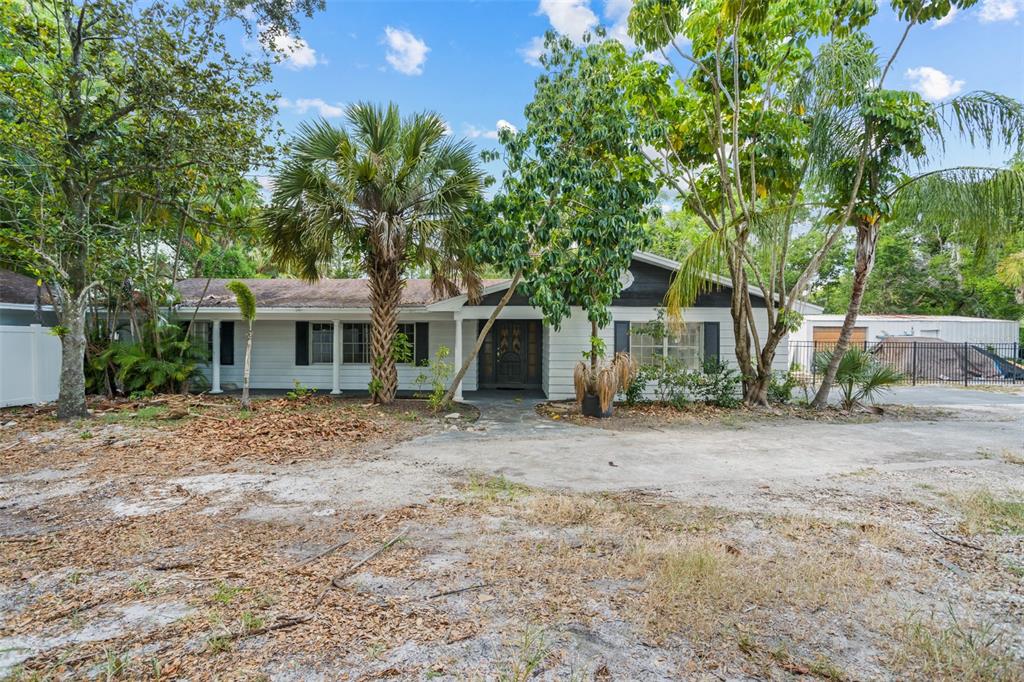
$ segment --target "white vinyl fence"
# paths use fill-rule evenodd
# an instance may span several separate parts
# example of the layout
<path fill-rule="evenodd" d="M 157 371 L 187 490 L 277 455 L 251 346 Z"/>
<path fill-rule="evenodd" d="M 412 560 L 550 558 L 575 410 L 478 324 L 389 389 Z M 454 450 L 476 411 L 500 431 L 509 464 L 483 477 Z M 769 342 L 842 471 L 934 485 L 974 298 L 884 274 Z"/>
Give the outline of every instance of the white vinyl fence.
<path fill-rule="evenodd" d="M 61 364 L 60 338 L 50 333 L 50 328 L 37 325 L 24 326 L 0 326 L 0 407 L 31 404 L 53 401 L 57 399 Z"/>

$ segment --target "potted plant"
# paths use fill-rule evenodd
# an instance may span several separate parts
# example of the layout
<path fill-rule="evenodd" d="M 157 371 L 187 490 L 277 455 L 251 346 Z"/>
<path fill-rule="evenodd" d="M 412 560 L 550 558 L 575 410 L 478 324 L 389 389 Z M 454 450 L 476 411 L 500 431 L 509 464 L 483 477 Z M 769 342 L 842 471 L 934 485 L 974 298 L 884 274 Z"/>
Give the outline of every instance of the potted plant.
<path fill-rule="evenodd" d="M 637 365 L 628 353 L 622 352 L 616 353 L 610 363 L 600 363 L 592 351 L 590 364 L 580 361 L 576 366 L 574 372 L 574 384 L 577 403 L 584 416 L 606 418 L 612 416 L 614 396 L 621 391 L 626 391 L 637 376 Z"/>

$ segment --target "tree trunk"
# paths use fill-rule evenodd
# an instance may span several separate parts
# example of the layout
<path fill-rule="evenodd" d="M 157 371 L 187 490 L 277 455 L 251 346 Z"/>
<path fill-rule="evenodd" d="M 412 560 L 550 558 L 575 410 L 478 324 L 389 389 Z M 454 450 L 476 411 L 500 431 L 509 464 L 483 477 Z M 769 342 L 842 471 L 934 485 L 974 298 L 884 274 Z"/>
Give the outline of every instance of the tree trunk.
<path fill-rule="evenodd" d="M 862 222 L 857 225 L 855 267 L 853 277 L 850 303 L 830 362 L 811 405 L 819 409 L 826 406 L 841 358 L 846 353 L 856 323 L 868 280 L 874 264 L 877 239 L 879 232 L 877 225 Z"/>
<path fill-rule="evenodd" d="M 392 349 L 397 330 L 397 316 L 404 282 L 400 275 L 400 265 L 395 262 L 374 262 L 368 270 L 372 306 L 371 315 L 371 380 L 369 388 L 374 403 L 385 404 L 392 402 L 397 391 L 398 381 L 397 368 Z"/>
<path fill-rule="evenodd" d="M 496 319 L 502 310 L 508 303 L 514 294 L 522 275 L 522 270 L 516 272 L 509 287 L 489 317 L 479 334 L 471 352 L 465 359 L 459 371 L 452 381 L 444 398 L 443 404 L 447 405 L 452 402 L 457 387 L 463 379 L 469 368 L 477 356 L 486 338 Z"/>
<path fill-rule="evenodd" d="M 768 394 L 772 379 L 772 367 L 778 345 L 787 333 L 786 329 L 778 324 L 770 330 L 758 359 L 757 369 L 752 379 L 745 388 L 744 397 L 745 404 L 753 406 L 765 406 L 769 405 Z"/>
<path fill-rule="evenodd" d="M 741 376 L 745 399 L 755 373 L 750 350 L 750 342 L 745 297 L 749 295 L 746 282 L 746 275 L 741 264 L 730 255 L 729 262 L 730 277 L 733 283 L 731 294 L 730 309 L 734 332 L 735 344 L 735 355 Z"/>
<path fill-rule="evenodd" d="M 85 329 L 85 305 L 86 296 L 73 296 L 69 294 L 63 294 L 64 298 L 60 306 L 60 322 L 63 332 L 60 337 L 62 351 L 60 381 L 57 409 L 57 417 L 62 420 L 89 417 L 85 397 L 84 359 L 86 346 Z"/>
<path fill-rule="evenodd" d="M 250 407 L 250 397 L 249 393 L 250 383 L 251 357 L 253 330 L 253 323 L 250 319 L 248 323 L 248 329 L 245 354 L 243 373 L 243 386 L 241 398 L 241 408 L 248 410 Z"/>

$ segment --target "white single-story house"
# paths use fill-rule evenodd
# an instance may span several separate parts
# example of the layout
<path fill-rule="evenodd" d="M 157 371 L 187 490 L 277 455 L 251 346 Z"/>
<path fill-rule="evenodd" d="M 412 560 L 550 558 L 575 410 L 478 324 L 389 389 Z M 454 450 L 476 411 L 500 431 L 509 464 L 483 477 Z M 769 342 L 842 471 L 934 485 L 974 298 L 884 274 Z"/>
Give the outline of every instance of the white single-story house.
<path fill-rule="evenodd" d="M 370 298 L 366 279 L 325 279 L 313 284 L 284 279 L 243 279 L 253 292 L 257 303 L 252 356 L 251 386 L 255 389 L 291 389 L 297 380 L 304 386 L 339 394 L 349 391 L 366 391 L 370 378 Z M 517 292 L 502 311 L 456 394 L 484 389 L 533 389 L 554 400 L 573 397 L 573 368 L 589 345 L 591 327 L 584 311 L 575 307 L 557 329 L 543 323 L 541 313 Z M 734 365 L 734 337 L 729 306 L 729 280 L 713 276 L 712 287 L 684 312 L 685 329 L 677 336 L 659 341 L 629 332 L 632 324 L 654 321 L 679 263 L 653 254 L 637 253 L 623 279 L 623 289 L 611 305 L 612 324 L 601 330 L 608 352 L 627 350 L 643 359 L 662 353 L 680 358 L 696 369 L 711 355 Z M 469 354 L 482 327 L 509 286 L 509 281 L 487 281 L 481 300 L 471 305 L 465 295 L 439 299 L 432 296 L 429 280 L 408 280 L 403 290 L 399 319 L 400 328 L 415 350 L 413 362 L 399 366 L 399 391 L 414 391 L 422 362 L 434 359 L 440 346 L 448 347 L 456 369 Z M 195 334 L 207 340 L 213 361 L 205 371 L 213 392 L 241 386 L 245 331 L 233 294 L 224 288 L 229 280 L 181 280 L 177 286 L 181 300 L 175 311 L 179 322 L 196 316 Z M 767 319 L 760 291 L 753 288 L 756 323 L 762 335 L 767 332 Z M 774 367 L 784 371 L 788 366 L 788 344 L 783 340 Z M 818 312 L 822 309 L 806 304 L 801 312 Z"/>
<path fill-rule="evenodd" d="M 1019 321 L 957 316 L 940 316 L 909 314 L 863 314 L 858 316 L 853 335 L 853 342 L 871 344 L 891 336 L 926 337 L 940 339 L 944 342 L 1001 345 L 1018 343 L 1020 325 Z M 789 337 L 792 343 L 807 343 L 830 344 L 836 341 L 844 320 L 844 314 L 809 314 L 804 317 L 802 326 Z"/>

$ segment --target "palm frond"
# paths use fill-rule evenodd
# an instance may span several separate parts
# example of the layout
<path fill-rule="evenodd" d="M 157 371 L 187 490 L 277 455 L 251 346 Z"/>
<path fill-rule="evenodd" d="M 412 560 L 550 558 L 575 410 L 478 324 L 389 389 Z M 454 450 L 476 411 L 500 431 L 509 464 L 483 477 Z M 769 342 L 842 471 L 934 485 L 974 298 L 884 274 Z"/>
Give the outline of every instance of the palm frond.
<path fill-rule="evenodd" d="M 936 108 L 943 129 L 949 131 L 973 146 L 982 144 L 987 148 L 1001 147 L 1017 152 L 1024 150 L 1024 102 L 997 93 L 986 91 L 976 91 L 956 97 Z"/>
<path fill-rule="evenodd" d="M 674 275 L 666 297 L 666 308 L 669 318 L 674 322 L 681 322 L 683 314 L 683 309 L 692 306 L 700 295 L 712 288 L 715 284 L 709 279 L 708 274 L 720 272 L 723 268 L 729 243 L 730 228 L 723 228 L 711 232 L 691 250 L 680 264 L 680 268 Z"/>

